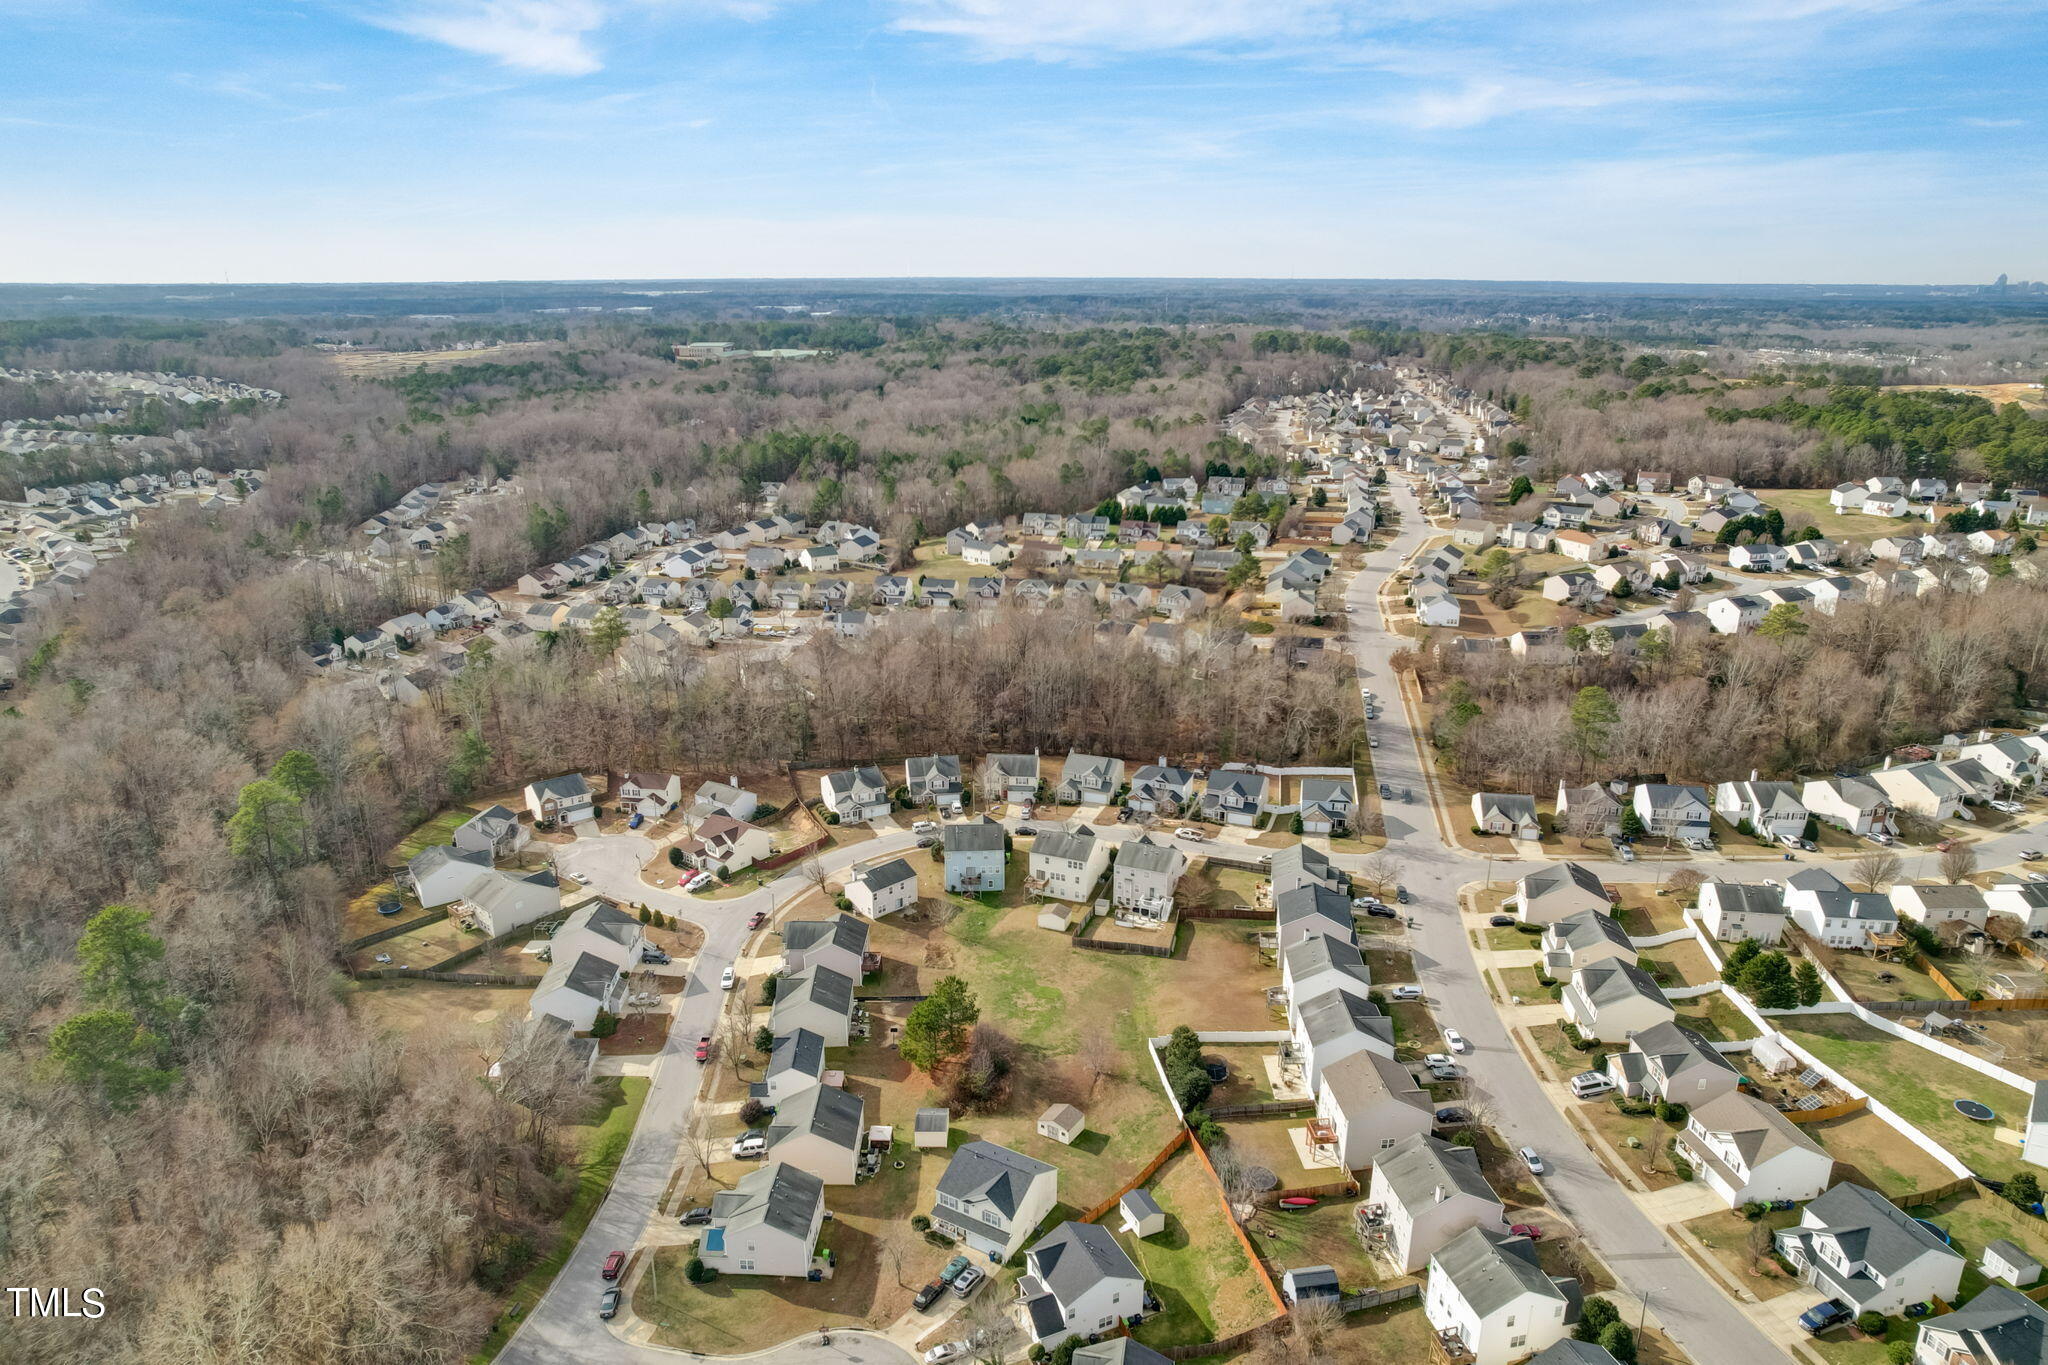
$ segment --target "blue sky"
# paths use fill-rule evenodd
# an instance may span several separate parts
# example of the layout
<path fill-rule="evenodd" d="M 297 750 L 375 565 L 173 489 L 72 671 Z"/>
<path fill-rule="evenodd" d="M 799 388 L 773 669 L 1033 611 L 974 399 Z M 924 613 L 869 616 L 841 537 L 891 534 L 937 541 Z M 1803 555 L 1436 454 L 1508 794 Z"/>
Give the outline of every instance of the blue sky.
<path fill-rule="evenodd" d="M 1477 0 L 212 0 L 0 0 L 0 280 L 106 281 L 973 275 L 1178 275 L 1727 281 L 1960 282 L 2048 276 L 2048 0 L 1719 0 L 1553 3 Z"/>

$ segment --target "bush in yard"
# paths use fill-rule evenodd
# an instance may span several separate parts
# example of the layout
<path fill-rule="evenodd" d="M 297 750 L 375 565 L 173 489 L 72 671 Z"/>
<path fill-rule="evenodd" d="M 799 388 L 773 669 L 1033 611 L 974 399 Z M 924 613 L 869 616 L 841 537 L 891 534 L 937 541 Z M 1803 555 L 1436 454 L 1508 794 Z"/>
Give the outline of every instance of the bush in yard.
<path fill-rule="evenodd" d="M 2033 1204 L 2041 1202 L 2042 1196 L 2039 1180 L 2032 1172 L 2022 1171 L 2008 1180 L 2002 1193 L 2007 1200 L 2022 1208 L 2030 1208 Z"/>
<path fill-rule="evenodd" d="M 757 1028 L 753 1036 L 753 1045 L 755 1050 L 765 1055 L 771 1053 L 773 1049 L 775 1036 L 772 1028 L 765 1024 Z"/>
<path fill-rule="evenodd" d="M 931 1220 L 926 1214 L 916 1214 L 910 1220 L 910 1226 L 916 1231 L 921 1233 L 930 1229 L 932 1225 Z"/>
<path fill-rule="evenodd" d="M 685 1279 L 692 1284 L 704 1284 L 716 1279 L 718 1272 L 715 1268 L 709 1267 L 698 1257 L 692 1256 L 687 1262 L 685 1268 Z"/>
<path fill-rule="evenodd" d="M 1035 1363 L 1034 1365 L 1045 1360 L 1047 1353 L 1042 1343 L 1034 1343 L 1027 1353 L 1027 1359 Z"/>
<path fill-rule="evenodd" d="M 505 1231 L 487 1239 L 482 1248 L 472 1273 L 477 1285 L 492 1293 L 502 1293 L 516 1282 L 535 1258 L 536 1250 L 529 1237 Z"/>
<path fill-rule="evenodd" d="M 1052 1365 L 1071 1365 L 1073 1355 L 1084 1343 L 1082 1337 L 1070 1335 L 1056 1346 L 1050 1355 Z"/>
<path fill-rule="evenodd" d="M 1228 1141 L 1228 1136 L 1221 1124 L 1202 1110 L 1195 1110 L 1188 1113 L 1187 1121 L 1196 1139 L 1205 1147 L 1213 1147 Z"/>
<path fill-rule="evenodd" d="M 852 912 L 853 904 L 848 896 L 842 893 L 834 897 L 835 907 L 842 912 Z"/>
<path fill-rule="evenodd" d="M 1761 1219 L 1767 1211 L 1767 1206 L 1760 1202 L 1753 1201 L 1743 1205 L 1741 1209 L 1742 1214 L 1747 1221 L 1755 1222 Z"/>
<path fill-rule="evenodd" d="M 1889 1365 L 1909 1365 L 1915 1359 L 1916 1347 L 1914 1342 L 1901 1340 L 1887 1343 L 1886 1354 Z"/>
<path fill-rule="evenodd" d="M 1655 1115 L 1660 1122 L 1681 1126 L 1686 1120 L 1688 1113 L 1686 1106 L 1661 1099 L 1655 1106 Z"/>
<path fill-rule="evenodd" d="M 955 1243 L 952 1237 L 933 1229 L 924 1232 L 924 1238 L 928 1244 L 943 1249 L 950 1249 Z"/>
<path fill-rule="evenodd" d="M 828 810 L 823 813 L 822 817 L 823 823 L 829 826 L 835 826 L 840 822 L 837 813 Z"/>
<path fill-rule="evenodd" d="M 1162 1068 L 1183 1113 L 1200 1108 L 1213 1090 L 1213 1084 L 1201 1062 L 1202 1043 L 1192 1028 L 1183 1024 L 1176 1027 L 1161 1054 Z"/>
<path fill-rule="evenodd" d="M 934 843 L 930 849 L 930 859 L 935 863 L 942 863 L 944 856 L 943 846 L 938 843 Z"/>
<path fill-rule="evenodd" d="M 671 846 L 668 851 L 668 860 L 671 866 L 679 869 L 685 866 L 685 860 L 683 852 L 679 847 Z"/>
<path fill-rule="evenodd" d="M 649 925 L 652 921 L 652 916 L 650 911 L 644 904 L 639 908 L 638 915 L 640 923 L 644 925 Z"/>
<path fill-rule="evenodd" d="M 1633 1365 L 1637 1357 L 1637 1350 L 1634 1332 L 1626 1323 L 1618 1320 L 1608 1324 L 1601 1332 L 1598 1343 L 1623 1365 Z"/>
<path fill-rule="evenodd" d="M 1866 1311 L 1856 1316 L 1855 1325 L 1858 1331 L 1867 1336 L 1882 1336 L 1885 1331 L 1885 1316 L 1877 1311 Z"/>
<path fill-rule="evenodd" d="M 1609 1326 L 1621 1321 L 1619 1312 L 1611 1302 L 1603 1297 L 1594 1296 L 1586 1299 L 1582 1305 L 1580 1318 L 1573 1335 L 1579 1340 L 1598 1344 L 1602 1332 Z"/>
<path fill-rule="evenodd" d="M 1470 1149 L 1476 1146 L 1476 1137 L 1473 1131 L 1469 1129 L 1461 1129 L 1451 1138 L 1451 1145 Z"/>
<path fill-rule="evenodd" d="M 750 1128 L 766 1120 L 769 1115 L 767 1106 L 759 1099 L 750 1097 L 741 1107 L 738 1115 L 742 1123 Z"/>
<path fill-rule="evenodd" d="M 775 1000 L 781 973 L 775 972 L 763 978 L 760 991 L 760 1003 L 764 1005 L 772 1005 Z"/>
<path fill-rule="evenodd" d="M 601 1039 L 613 1036 L 616 1032 L 620 1022 L 619 1017 L 600 1009 L 596 1014 L 590 1032 L 592 1037 Z"/>

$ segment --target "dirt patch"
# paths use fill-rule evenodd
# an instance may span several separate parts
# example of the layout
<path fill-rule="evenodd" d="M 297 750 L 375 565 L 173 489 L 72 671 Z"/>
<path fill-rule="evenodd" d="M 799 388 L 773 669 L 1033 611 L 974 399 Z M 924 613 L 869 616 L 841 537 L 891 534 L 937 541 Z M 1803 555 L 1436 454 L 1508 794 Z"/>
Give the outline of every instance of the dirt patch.
<path fill-rule="evenodd" d="M 629 1015 L 621 1019 L 615 1033 L 599 1041 L 599 1052 L 607 1056 L 633 1056 L 650 1055 L 660 1052 L 667 1038 L 672 1019 L 665 1009 Z"/>
<path fill-rule="evenodd" d="M 488 347 L 431 351 L 391 351 L 367 349 L 330 353 L 328 357 L 334 368 L 350 378 L 373 380 L 408 374 L 422 368 L 435 372 L 460 365 L 520 363 L 553 348 L 556 342 L 510 342 Z"/>

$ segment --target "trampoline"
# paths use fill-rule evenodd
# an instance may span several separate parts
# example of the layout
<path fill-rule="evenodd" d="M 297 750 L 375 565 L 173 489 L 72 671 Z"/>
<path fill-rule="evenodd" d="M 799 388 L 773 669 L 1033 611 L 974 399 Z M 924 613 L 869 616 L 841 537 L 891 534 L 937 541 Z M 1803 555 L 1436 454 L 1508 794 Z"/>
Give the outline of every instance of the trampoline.
<path fill-rule="evenodd" d="M 1994 1111 L 1989 1107 L 1975 1100 L 1960 1099 L 1953 1102 L 1954 1109 L 1964 1117 L 1980 1122 L 1990 1122 L 1996 1117 Z"/>

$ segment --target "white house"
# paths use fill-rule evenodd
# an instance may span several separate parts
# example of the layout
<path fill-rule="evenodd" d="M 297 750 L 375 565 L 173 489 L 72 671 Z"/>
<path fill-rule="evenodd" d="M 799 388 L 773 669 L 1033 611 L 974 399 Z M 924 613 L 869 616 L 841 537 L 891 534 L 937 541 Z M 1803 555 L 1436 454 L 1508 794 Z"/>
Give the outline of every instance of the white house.
<path fill-rule="evenodd" d="M 1476 1226 L 1453 1237 L 1430 1257 L 1422 1307 L 1430 1327 L 1454 1340 L 1479 1365 L 1507 1365 L 1570 1336 L 1580 1295 L 1576 1283 L 1546 1275 L 1538 1264 L 1536 1249 L 1527 1237 L 1507 1236 Z"/>
<path fill-rule="evenodd" d="M 1124 843 L 1117 852 L 1112 874 L 1112 902 L 1118 910 L 1162 922 L 1170 918 L 1173 911 L 1175 890 L 1190 861 L 1173 842 L 1142 835 L 1137 839 Z"/>
<path fill-rule="evenodd" d="M 1706 605 L 1705 614 L 1712 627 L 1718 632 L 1725 634 L 1736 634 L 1752 628 L 1762 620 L 1771 605 L 1758 596 L 1746 594 L 1718 597 Z"/>
<path fill-rule="evenodd" d="M 461 895 L 455 904 L 488 936 L 495 939 L 561 910 L 560 885 L 553 870 L 543 869 L 523 874 L 508 870 L 490 869 Z"/>
<path fill-rule="evenodd" d="M 1424 626 L 1439 627 L 1456 627 L 1462 622 L 1462 608 L 1456 596 L 1443 586 L 1434 584 L 1418 584 L 1410 592 L 1418 623 Z"/>
<path fill-rule="evenodd" d="M 424 849 L 407 863 L 407 876 L 422 907 L 430 909 L 455 902 L 483 880 L 492 865 L 491 854 L 483 851 L 473 851 L 449 845 L 436 845 Z"/>
<path fill-rule="evenodd" d="M 774 838 L 768 831 L 750 823 L 722 815 L 712 815 L 699 822 L 694 833 L 674 844 L 694 868 L 727 876 L 774 855 Z"/>
<path fill-rule="evenodd" d="M 960 759 L 953 755 L 934 755 L 909 758 L 906 764 L 906 785 L 913 805 L 934 806 L 944 812 L 957 813 L 962 807 L 965 787 Z"/>
<path fill-rule="evenodd" d="M 861 1098 L 837 1086 L 821 1084 L 806 1088 L 779 1101 L 767 1132 L 767 1160 L 786 1164 L 815 1176 L 826 1185 L 854 1185 L 860 1154 L 866 1142 L 865 1109 Z"/>
<path fill-rule="evenodd" d="M 1868 946 L 1871 935 L 1897 932 L 1897 916 L 1888 897 L 1878 893 L 1798 887 L 1788 887 L 1785 897 L 1786 913 L 1793 923 L 1828 947 L 1853 950 Z"/>
<path fill-rule="evenodd" d="M 557 964 L 585 953 L 593 953 L 627 969 L 638 963 L 641 952 L 647 945 L 645 930 L 636 917 L 603 898 L 593 897 L 572 908 L 549 942 L 550 959 Z"/>
<path fill-rule="evenodd" d="M 614 796 L 622 811 L 630 812 L 636 810 L 649 815 L 664 813 L 680 803 L 682 792 L 681 778 L 674 774 L 628 772 L 623 774 Z"/>
<path fill-rule="evenodd" d="M 776 1105 L 822 1083 L 825 1068 L 825 1039 L 808 1029 L 799 1028 L 773 1037 L 769 1059 L 764 1069 L 764 1080 L 749 1085 L 749 1096 L 770 1105 Z"/>
<path fill-rule="evenodd" d="M 877 919 L 909 909 L 916 904 L 919 897 L 917 875 L 906 859 L 896 858 L 855 869 L 845 885 L 845 894 L 855 911 L 869 919 Z"/>
<path fill-rule="evenodd" d="M 1540 939 L 1543 956 L 1543 969 L 1550 977 L 1562 979 L 1583 968 L 1605 961 L 1619 960 L 1635 964 L 1638 956 L 1625 929 L 1609 915 L 1596 910 L 1585 910 L 1549 924 Z"/>
<path fill-rule="evenodd" d="M 800 975 L 816 967 L 824 967 L 857 981 L 862 977 L 870 927 L 865 920 L 843 913 L 824 919 L 791 920 L 782 925 L 783 971 L 790 976 Z"/>
<path fill-rule="evenodd" d="M 1632 1034 L 1627 1051 L 1609 1054 L 1606 1071 L 1625 1097 L 1638 1100 L 1650 1095 L 1677 1104 L 1700 1105 L 1736 1090 L 1742 1074 L 1699 1034 L 1674 1022 L 1660 1023 Z"/>
<path fill-rule="evenodd" d="M 1985 889 L 1987 915 L 2011 915 L 2021 920 L 2025 932 L 2031 935 L 2035 931 L 2048 927 L 2048 885 L 2030 882 L 2006 881 L 1994 883 Z"/>
<path fill-rule="evenodd" d="M 1534 798 L 1529 795 L 1475 792 L 1472 798 L 1473 822 L 1482 833 L 1504 835 L 1514 839 L 1536 840 L 1541 838 L 1541 825 Z"/>
<path fill-rule="evenodd" d="M 1738 942 L 1746 938 L 1754 938 L 1761 944 L 1775 944 L 1782 939 L 1786 915 L 1782 888 L 1757 884 L 1708 882 L 1699 887 L 1698 900 L 1699 919 L 1712 937 L 1722 942 Z"/>
<path fill-rule="evenodd" d="M 1793 839 L 1802 838 L 1809 813 L 1795 783 L 1758 781 L 1753 773 L 1749 781 L 1721 782 L 1716 789 L 1715 810 L 1732 824 L 1747 823 L 1755 833 L 1766 838 Z"/>
<path fill-rule="evenodd" d="M 1953 885 L 1903 884 L 1892 886 L 1889 892 L 1890 905 L 1899 916 L 1912 919 L 1930 928 L 1952 921 L 1960 921 L 1974 928 L 1983 929 L 1991 912 L 1984 891 L 1972 884 L 1964 882 Z"/>
<path fill-rule="evenodd" d="M 796 1278 L 807 1277 L 825 1212 L 822 1180 L 785 1163 L 772 1162 L 742 1177 L 732 1189 L 712 1196 L 712 1220 L 698 1244 L 698 1254 L 707 1266 L 726 1274 L 752 1274 Z"/>
<path fill-rule="evenodd" d="M 1826 1191 L 1803 1208 L 1799 1225 L 1776 1234 L 1776 1247 L 1818 1292 L 1840 1300 L 1856 1312 L 1898 1313 L 1909 1304 L 1939 1299 L 1954 1302 L 1966 1259 L 1923 1224 L 1876 1193 L 1860 1185 L 1844 1182 Z"/>
<path fill-rule="evenodd" d="M 1054 1166 L 990 1142 L 972 1140 L 955 1151 L 939 1180 L 929 1215 L 935 1227 L 998 1264 L 1006 1262 L 1052 1210 L 1058 1197 L 1058 1170 Z"/>
<path fill-rule="evenodd" d="M 1006 834 L 1003 826 L 986 816 L 972 821 L 948 824 L 943 828 L 942 839 L 946 890 L 978 894 L 987 891 L 1002 891 L 1006 884 Z"/>
<path fill-rule="evenodd" d="M 1869 780 L 1882 790 L 1895 808 L 1916 813 L 1934 821 L 1948 820 L 1961 809 L 1967 796 L 1973 795 L 1965 785 L 1950 774 L 1942 764 L 1930 761 L 1903 764 L 1881 768 L 1867 774 Z"/>
<path fill-rule="evenodd" d="M 1711 810 L 1705 789 L 1699 786 L 1656 783 L 1642 783 L 1633 788 L 1632 805 L 1646 832 L 1652 835 L 1681 839 L 1705 839 L 1711 831 Z"/>
<path fill-rule="evenodd" d="M 530 842 L 532 832 L 519 821 L 516 814 L 502 805 L 493 805 L 470 819 L 453 832 L 451 840 L 455 847 L 466 851 L 487 853 L 493 860 L 514 856 Z"/>
<path fill-rule="evenodd" d="M 1395 1052 L 1393 1023 L 1365 993 L 1358 992 L 1355 987 L 1337 986 L 1313 996 L 1300 995 L 1290 999 L 1291 1047 L 1302 1063 L 1307 1089 L 1316 1091 L 1326 1070 L 1334 1063 L 1364 1050 L 1392 1058 Z"/>
<path fill-rule="evenodd" d="M 1072 903 L 1085 903 L 1092 899 L 1094 890 L 1110 860 L 1111 850 L 1109 842 L 1096 836 L 1093 827 L 1084 823 L 1071 830 L 1056 828 L 1042 832 L 1035 838 L 1029 857 L 1028 887 L 1037 894 Z"/>
<path fill-rule="evenodd" d="M 855 1006 L 853 993 L 857 979 L 823 966 L 808 968 L 802 975 L 783 978 L 779 983 L 770 1018 L 770 1029 L 777 1037 L 804 1028 L 818 1034 L 829 1048 L 848 1045 Z"/>
<path fill-rule="evenodd" d="M 1068 1221 L 1061 1224 L 1025 1253 L 1025 1272 L 1018 1286 L 1022 1322 L 1031 1343 L 1053 1347 L 1070 1335 L 1085 1338 L 1113 1329 L 1123 1320 L 1143 1311 L 1144 1279 L 1110 1232 L 1099 1225 Z"/>
<path fill-rule="evenodd" d="M 1680 1151 L 1731 1209 L 1752 1202 L 1811 1199 L 1827 1187 L 1835 1163 L 1823 1148 L 1771 1105 L 1750 1095 L 1732 1089 L 1712 1099 L 1691 1105 L 1687 1125 L 1676 1141 Z"/>
<path fill-rule="evenodd" d="M 1362 998 L 1369 995 L 1371 988 L 1370 971 L 1359 948 L 1351 940 L 1332 934 L 1311 934 L 1299 938 L 1280 952 L 1283 990 L 1292 1006 L 1340 989 Z"/>
<path fill-rule="evenodd" d="M 1449 1240 L 1475 1227 L 1498 1233 L 1508 1230 L 1504 1204 L 1482 1175 L 1476 1151 L 1455 1146 L 1427 1133 L 1402 1138 L 1381 1154 L 1373 1167 L 1366 1200 L 1369 1220 L 1365 1225 L 1366 1236 L 1380 1242 L 1400 1273 L 1419 1272 Z"/>
<path fill-rule="evenodd" d="M 1145 813 L 1179 813 L 1192 807 L 1197 799 L 1198 779 L 1193 771 L 1165 765 L 1144 765 L 1136 770 L 1131 779 L 1130 790 L 1125 803 L 1128 808 Z"/>
<path fill-rule="evenodd" d="M 2031 786 L 2040 780 L 2042 769 L 2042 755 L 2038 748 L 2019 737 L 2001 736 L 1965 745 L 1958 751 L 1958 759 L 1978 762 L 2000 782 L 2019 787 Z"/>
<path fill-rule="evenodd" d="M 1811 813 L 1823 821 L 1859 836 L 1875 833 L 1896 834 L 1893 803 L 1885 790 L 1866 777 L 1834 777 L 1807 781 L 1802 788 L 1802 798 Z"/>
<path fill-rule="evenodd" d="M 1522 922 L 1547 925 L 1585 910 L 1611 911 L 1612 902 L 1598 876 L 1583 866 L 1572 862 L 1560 862 L 1524 875 L 1517 881 L 1514 912 Z"/>
<path fill-rule="evenodd" d="M 598 1012 L 620 1014 L 627 982 L 620 963 L 592 951 L 569 954 L 557 954 L 529 1000 L 530 1018 L 557 1018 L 578 1032 L 587 1032 L 594 1026 Z"/>
<path fill-rule="evenodd" d="M 1349 778 L 1302 777 L 1299 788 L 1300 804 L 1298 813 L 1304 834 L 1327 834 L 1351 824 L 1356 803 L 1355 785 Z"/>
<path fill-rule="evenodd" d="M 878 768 L 862 767 L 826 774 L 820 779 L 821 798 L 825 806 L 843 823 L 860 823 L 880 818 L 888 814 L 891 804 L 886 779 Z"/>
<path fill-rule="evenodd" d="M 1998 1284 L 1987 1286 L 1957 1311 L 1923 1320 L 1918 1329 L 1913 1365 L 2042 1365 L 2044 1341 L 2048 1341 L 2048 1310 L 2018 1291 Z"/>
<path fill-rule="evenodd" d="M 1376 1050 L 1363 1049 L 1323 1067 L 1317 1091 L 1316 1116 L 1309 1126 L 1309 1144 L 1313 1156 L 1320 1162 L 1354 1171 L 1370 1165 L 1402 1138 L 1431 1131 L 1434 1124 L 1434 1102 L 1429 1093 L 1418 1087 L 1408 1069 Z"/>
<path fill-rule="evenodd" d="M 1560 995 L 1565 1017 L 1587 1035 L 1611 1043 L 1626 1042 L 1632 1033 L 1672 1020 L 1676 1011 L 1652 978 L 1632 962 L 1611 958 L 1576 971 Z"/>

